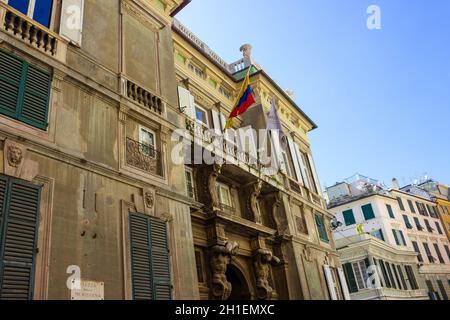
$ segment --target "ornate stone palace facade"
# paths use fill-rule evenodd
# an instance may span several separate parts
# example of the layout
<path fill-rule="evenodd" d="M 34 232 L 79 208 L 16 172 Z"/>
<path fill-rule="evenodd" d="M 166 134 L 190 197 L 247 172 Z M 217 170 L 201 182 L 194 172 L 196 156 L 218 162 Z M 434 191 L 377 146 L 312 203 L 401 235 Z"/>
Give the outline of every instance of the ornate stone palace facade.
<path fill-rule="evenodd" d="M 20 2 L 0 0 L 0 299 L 252 299 L 341 299 L 348 296 L 330 228 L 330 214 L 326 211 L 306 134 L 316 126 L 252 59 L 250 46 L 243 46 L 244 59 L 228 65 L 172 17 L 189 2 L 180 0 L 65 0 Z M 172 152 L 180 142 L 172 140 L 172 133 L 178 129 L 188 129 L 188 136 L 200 146 L 206 143 L 205 128 L 221 128 L 224 115 L 230 112 L 247 67 L 252 67 L 251 79 L 258 103 L 239 121 L 239 126 L 265 127 L 271 98 L 275 96 L 284 128 L 289 137 L 289 148 L 279 154 L 284 161 L 283 169 L 270 176 L 261 176 L 261 167 L 248 164 L 248 155 L 239 156 L 232 150 L 223 150 L 222 155 L 237 160 L 234 164 L 188 165 L 173 162 Z"/>

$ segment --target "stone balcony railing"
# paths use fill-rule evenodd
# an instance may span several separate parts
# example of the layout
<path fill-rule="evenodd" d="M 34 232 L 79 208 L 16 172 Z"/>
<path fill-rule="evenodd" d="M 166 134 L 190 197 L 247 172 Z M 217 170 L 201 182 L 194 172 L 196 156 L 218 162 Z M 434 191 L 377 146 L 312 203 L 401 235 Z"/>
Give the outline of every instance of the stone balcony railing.
<path fill-rule="evenodd" d="M 164 104 L 161 98 L 145 89 L 139 85 L 128 79 L 123 79 L 124 84 L 124 95 L 128 98 L 142 107 L 147 110 L 158 114 L 163 115 L 165 111 L 164 108 Z"/>
<path fill-rule="evenodd" d="M 155 175 L 162 176 L 162 160 L 161 153 L 152 147 L 148 145 L 143 144 L 130 138 L 127 138 L 126 143 L 126 161 L 127 165 L 131 166 L 138 169 Z"/>
<path fill-rule="evenodd" d="M 64 40 L 57 34 L 51 31 L 47 28 L 41 25 L 32 19 L 4 3 L 0 0 L 0 29 L 31 46 L 48 55 L 62 62 L 66 62 L 67 42 Z"/>

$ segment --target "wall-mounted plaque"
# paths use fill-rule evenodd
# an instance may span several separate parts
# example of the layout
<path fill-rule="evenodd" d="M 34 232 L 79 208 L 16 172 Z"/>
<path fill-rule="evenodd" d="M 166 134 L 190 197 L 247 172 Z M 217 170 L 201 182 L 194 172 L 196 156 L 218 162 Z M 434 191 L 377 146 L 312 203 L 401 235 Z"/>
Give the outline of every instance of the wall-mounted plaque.
<path fill-rule="evenodd" d="M 78 289 L 75 288 L 71 290 L 71 300 L 104 300 L 104 282 L 93 281 L 87 280 L 80 280 L 80 288 Z"/>

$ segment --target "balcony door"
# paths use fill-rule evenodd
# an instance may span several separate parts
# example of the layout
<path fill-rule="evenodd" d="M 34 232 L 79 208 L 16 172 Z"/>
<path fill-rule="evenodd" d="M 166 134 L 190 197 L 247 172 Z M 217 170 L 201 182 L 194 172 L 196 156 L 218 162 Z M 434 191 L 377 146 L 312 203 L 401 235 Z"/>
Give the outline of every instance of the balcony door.
<path fill-rule="evenodd" d="M 42 25 L 48 28 L 50 27 L 51 18 L 53 5 L 53 0 L 6 0 L 6 3 L 17 10 L 31 18 Z"/>

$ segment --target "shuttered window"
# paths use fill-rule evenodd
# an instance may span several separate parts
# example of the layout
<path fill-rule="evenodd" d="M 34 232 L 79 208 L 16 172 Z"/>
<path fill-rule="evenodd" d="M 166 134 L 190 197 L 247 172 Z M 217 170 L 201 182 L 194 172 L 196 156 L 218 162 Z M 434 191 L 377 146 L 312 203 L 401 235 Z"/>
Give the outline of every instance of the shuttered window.
<path fill-rule="evenodd" d="M 343 214 L 344 219 L 346 226 L 354 225 L 356 223 L 354 215 L 353 210 L 349 209 L 351 210 L 344 211 Z"/>
<path fill-rule="evenodd" d="M 370 204 L 368 204 L 363 206 L 362 205 L 362 209 L 365 220 L 367 221 L 375 218 L 375 216 L 372 205 Z"/>
<path fill-rule="evenodd" d="M 315 216 L 315 220 L 317 227 L 319 235 L 320 240 L 324 242 L 329 242 L 329 238 L 327 232 L 323 217 L 320 214 L 316 213 Z"/>
<path fill-rule="evenodd" d="M 0 50 L 0 97 L 0 113 L 40 129 L 45 130 L 47 127 L 48 109 L 52 76 L 47 72 L 41 70 L 16 57 L 10 55 Z"/>
<path fill-rule="evenodd" d="M 345 275 L 350 293 L 353 293 L 358 292 L 358 287 L 353 269 L 351 262 L 343 265 L 343 270 L 344 268 Z"/>
<path fill-rule="evenodd" d="M 165 222 L 156 218 L 140 214 L 130 214 L 130 230 L 131 252 L 132 285 L 133 299 L 138 300 L 170 300 L 172 297 L 168 244 L 167 233 L 167 227 Z"/>
<path fill-rule="evenodd" d="M 32 299 L 33 295 L 35 262 L 39 214 L 40 187 L 29 183 L 18 180 L 0 176 L 0 291 L 0 299 L 27 300 Z"/>
<path fill-rule="evenodd" d="M 392 219 L 395 219 L 395 216 L 391 205 L 387 204 L 386 205 L 389 217 Z"/>

